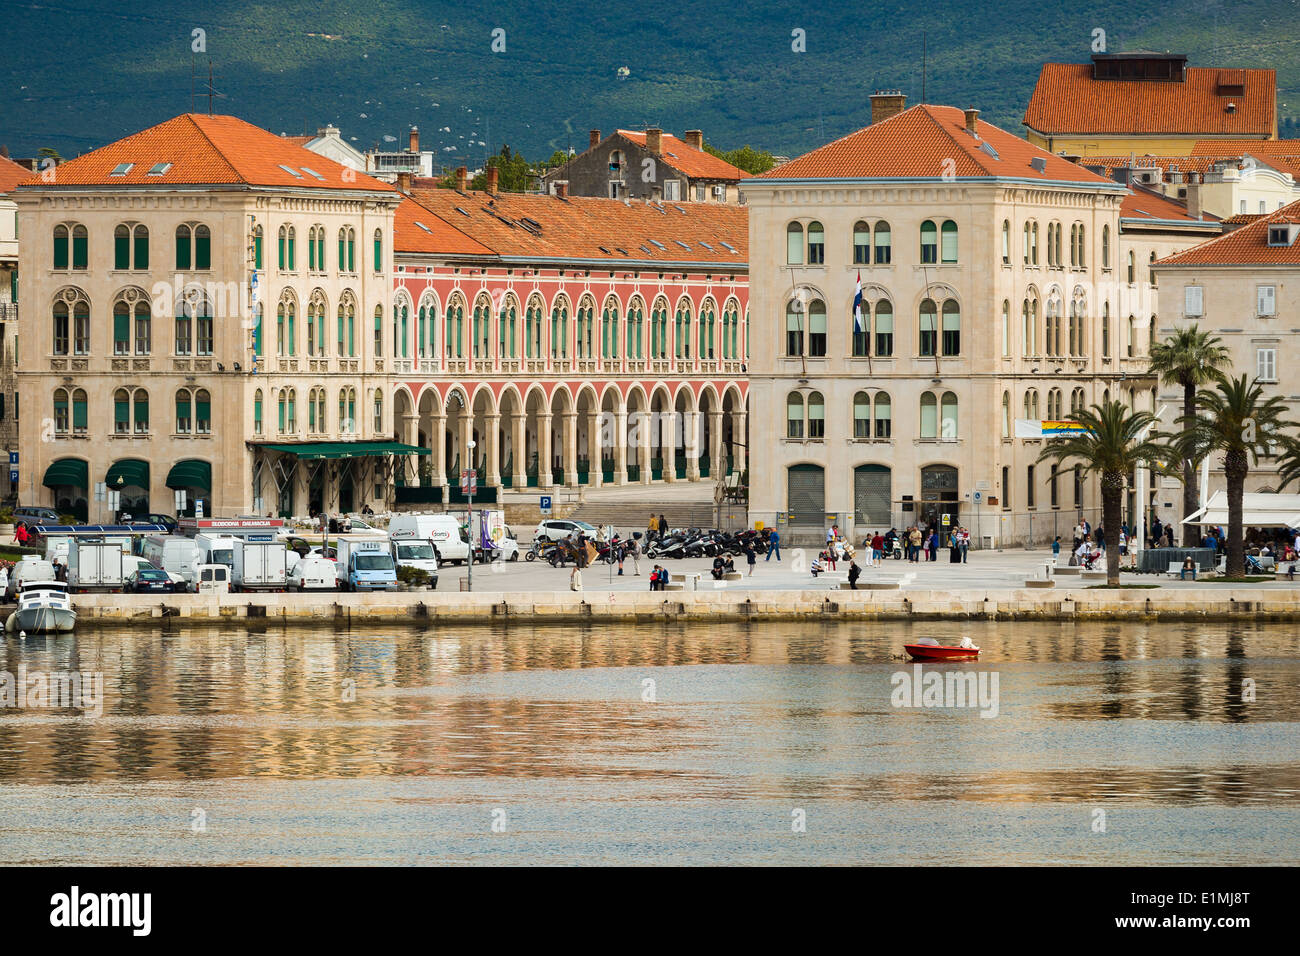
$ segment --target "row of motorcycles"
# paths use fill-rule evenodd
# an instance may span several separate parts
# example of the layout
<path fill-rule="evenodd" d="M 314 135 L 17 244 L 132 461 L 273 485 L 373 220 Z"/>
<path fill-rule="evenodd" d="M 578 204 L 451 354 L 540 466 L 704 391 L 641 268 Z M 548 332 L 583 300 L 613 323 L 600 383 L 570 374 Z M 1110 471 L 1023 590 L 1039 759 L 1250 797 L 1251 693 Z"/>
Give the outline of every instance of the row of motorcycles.
<path fill-rule="evenodd" d="M 709 557 L 724 555 L 742 556 L 748 547 L 752 547 L 759 556 L 765 555 L 768 549 L 771 529 L 745 529 L 738 532 L 724 532 L 716 529 L 686 528 L 673 529 L 646 545 L 645 554 L 649 559 L 666 558 L 675 559 Z"/>

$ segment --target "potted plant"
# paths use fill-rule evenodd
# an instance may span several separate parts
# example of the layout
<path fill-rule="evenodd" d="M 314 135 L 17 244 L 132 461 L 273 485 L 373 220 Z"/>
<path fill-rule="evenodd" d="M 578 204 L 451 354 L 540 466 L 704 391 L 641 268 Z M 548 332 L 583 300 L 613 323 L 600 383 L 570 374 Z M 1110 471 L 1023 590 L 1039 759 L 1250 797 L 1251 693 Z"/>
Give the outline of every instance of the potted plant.
<path fill-rule="evenodd" d="M 11 538 L 15 531 L 14 516 L 11 509 L 5 508 L 0 511 L 0 536 L 7 536 Z"/>

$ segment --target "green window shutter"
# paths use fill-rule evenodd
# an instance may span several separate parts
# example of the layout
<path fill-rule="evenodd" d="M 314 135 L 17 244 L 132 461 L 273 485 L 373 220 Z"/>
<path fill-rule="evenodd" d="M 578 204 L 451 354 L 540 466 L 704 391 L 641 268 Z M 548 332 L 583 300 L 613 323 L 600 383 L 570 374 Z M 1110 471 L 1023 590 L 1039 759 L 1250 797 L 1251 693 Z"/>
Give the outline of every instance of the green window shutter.
<path fill-rule="evenodd" d="M 196 269 L 203 270 L 207 270 L 211 268 L 211 241 L 210 236 L 200 236 L 196 237 L 195 241 L 196 255 Z"/>
<path fill-rule="evenodd" d="M 115 312 L 114 317 L 114 339 L 115 343 L 121 342 L 124 343 L 129 341 L 129 333 L 130 315 L 124 312 Z"/>
<path fill-rule="evenodd" d="M 288 240 L 288 269 L 291 272 L 296 270 L 296 241 L 293 237 Z"/>
<path fill-rule="evenodd" d="M 54 269 L 59 270 L 67 270 L 69 261 L 69 242 L 67 237 L 56 237 L 54 240 Z"/>
<path fill-rule="evenodd" d="M 137 270 L 149 269 L 149 245 L 147 235 L 137 234 L 134 239 L 134 268 Z"/>
<path fill-rule="evenodd" d="M 188 394 L 176 397 L 176 416 L 179 432 L 181 422 L 190 418 L 190 400 Z"/>
<path fill-rule="evenodd" d="M 73 427 L 76 429 L 86 429 L 88 426 L 87 403 L 85 400 L 77 400 L 73 402 Z"/>
<path fill-rule="evenodd" d="M 296 336 L 295 331 L 295 314 L 292 312 L 288 312 L 288 336 L 287 347 L 289 356 L 295 355 Z"/>
<path fill-rule="evenodd" d="M 309 254 L 309 271 L 316 271 L 316 245 L 314 240 L 309 240 L 308 246 Z"/>
<path fill-rule="evenodd" d="M 148 407 L 148 398 L 135 400 L 135 420 L 137 424 L 142 424 L 147 428 L 149 420 Z"/>
<path fill-rule="evenodd" d="M 88 237 L 73 237 L 73 268 L 81 270 L 88 268 Z"/>
<path fill-rule="evenodd" d="M 341 236 L 338 241 L 338 254 L 339 270 L 344 272 L 343 268 L 345 261 L 345 241 Z"/>
<path fill-rule="evenodd" d="M 382 241 L 377 238 L 374 242 L 374 271 L 378 272 L 382 271 Z"/>
<path fill-rule="evenodd" d="M 348 272 L 352 273 L 356 271 L 355 266 L 355 245 L 354 240 L 349 239 L 347 243 L 347 252 Z"/>
<path fill-rule="evenodd" d="M 286 266 L 286 256 L 285 239 L 282 237 L 278 239 L 278 268 L 282 271 L 284 271 Z"/>
<path fill-rule="evenodd" d="M 67 410 L 68 402 L 66 398 L 64 399 L 55 399 L 54 404 L 54 409 L 56 413 Z"/>
<path fill-rule="evenodd" d="M 211 417 L 211 405 L 210 401 L 196 401 L 195 405 L 196 409 L 196 419 L 200 421 L 210 421 Z"/>
<path fill-rule="evenodd" d="M 254 238 L 255 268 L 260 271 L 263 267 L 263 237 L 257 234 Z"/>
<path fill-rule="evenodd" d="M 355 357 L 355 346 L 354 323 L 355 317 L 350 311 L 347 320 L 348 348 L 349 357 Z"/>
<path fill-rule="evenodd" d="M 129 402 L 125 400 L 117 400 L 115 403 L 115 423 L 121 425 L 125 425 L 129 423 Z"/>
<path fill-rule="evenodd" d="M 253 339 L 254 351 L 255 355 L 259 358 L 263 355 L 263 316 L 259 313 L 256 320 Z"/>
<path fill-rule="evenodd" d="M 254 420 L 256 425 L 260 427 L 263 417 L 262 399 L 254 399 Z"/>
<path fill-rule="evenodd" d="M 179 271 L 191 268 L 191 251 L 190 240 L 188 234 L 182 235 L 178 234 L 176 240 L 176 267 Z"/>
<path fill-rule="evenodd" d="M 117 270 L 126 270 L 130 268 L 130 236 L 115 236 L 114 249 L 114 268 Z"/>
<path fill-rule="evenodd" d="M 425 336 L 426 332 L 425 324 L 426 318 L 426 309 L 422 306 L 419 312 L 418 325 L 419 351 L 422 357 L 426 351 L 426 340 Z"/>

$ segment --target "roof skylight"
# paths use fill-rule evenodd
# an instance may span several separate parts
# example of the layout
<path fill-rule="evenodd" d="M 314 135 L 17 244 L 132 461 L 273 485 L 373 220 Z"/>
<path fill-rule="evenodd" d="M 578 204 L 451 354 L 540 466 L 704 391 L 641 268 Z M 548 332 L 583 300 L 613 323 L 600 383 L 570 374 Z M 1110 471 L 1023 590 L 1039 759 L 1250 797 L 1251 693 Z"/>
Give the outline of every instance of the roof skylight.
<path fill-rule="evenodd" d="M 148 175 L 153 176 L 160 176 L 165 174 L 172 168 L 173 164 L 170 162 L 163 161 L 153 165 L 148 172 Z"/>
<path fill-rule="evenodd" d="M 324 181 L 325 177 L 320 173 L 309 167 L 303 166 L 301 169 L 318 180 Z"/>
<path fill-rule="evenodd" d="M 294 177 L 301 179 L 302 177 L 301 173 L 286 164 L 278 164 L 280 168 Z"/>
<path fill-rule="evenodd" d="M 134 163 L 130 162 L 124 162 L 116 165 L 110 173 L 111 176 L 124 176 L 134 167 Z"/>

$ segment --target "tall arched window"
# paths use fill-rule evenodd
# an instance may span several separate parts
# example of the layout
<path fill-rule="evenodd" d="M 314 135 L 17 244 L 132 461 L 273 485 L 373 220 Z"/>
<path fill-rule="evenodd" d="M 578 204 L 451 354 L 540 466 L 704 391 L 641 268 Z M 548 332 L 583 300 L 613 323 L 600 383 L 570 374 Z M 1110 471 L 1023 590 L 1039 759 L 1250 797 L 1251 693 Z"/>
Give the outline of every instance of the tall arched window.
<path fill-rule="evenodd" d="M 126 388 L 117 388 L 114 393 L 114 433 L 120 435 L 129 435 L 131 429 L 130 420 L 130 394 Z"/>
<path fill-rule="evenodd" d="M 1110 269 L 1110 231 L 1108 225 L 1104 225 L 1102 231 L 1102 265 L 1103 269 Z"/>
<path fill-rule="evenodd" d="M 490 300 L 480 297 L 475 303 L 472 321 L 472 355 L 477 360 L 484 360 L 490 357 L 489 345 L 490 339 L 490 323 L 492 310 Z"/>
<path fill-rule="evenodd" d="M 373 331 L 373 355 L 377 358 L 382 357 L 384 353 L 383 346 L 383 314 L 381 305 L 377 305 L 374 312 Z"/>
<path fill-rule="evenodd" d="M 1002 304 L 1002 326 L 1001 330 L 1002 346 L 1002 356 L 1007 357 L 1012 355 L 1011 336 L 1011 317 L 1009 300 L 1004 300 Z"/>
<path fill-rule="evenodd" d="M 612 297 L 605 300 L 602 312 L 601 338 L 602 346 L 602 358 L 607 361 L 615 362 L 619 356 L 619 301 Z"/>
<path fill-rule="evenodd" d="M 1107 359 L 1111 357 L 1111 322 L 1109 305 L 1108 301 L 1103 304 L 1102 327 L 1102 356 Z"/>
<path fill-rule="evenodd" d="M 643 360 L 645 355 L 644 328 L 644 303 L 638 296 L 631 301 L 628 312 L 626 344 L 627 359 L 632 360 Z"/>
<path fill-rule="evenodd" d="M 381 229 L 375 229 L 373 236 L 373 271 L 379 273 L 383 271 L 384 262 L 383 257 L 383 235 Z"/>
<path fill-rule="evenodd" d="M 1127 270 L 1126 281 L 1130 284 L 1135 283 L 1135 254 L 1133 250 L 1129 250 L 1127 258 Z"/>
<path fill-rule="evenodd" d="M 802 356 L 804 352 L 804 338 L 802 309 L 804 304 L 796 299 L 792 299 L 787 302 L 786 313 L 786 356 Z"/>
<path fill-rule="evenodd" d="M 940 437 L 946 440 L 956 440 L 958 436 L 958 399 L 954 392 L 949 391 L 944 393 L 941 399 L 941 410 Z"/>
<path fill-rule="evenodd" d="M 698 324 L 699 328 L 699 340 L 697 354 L 700 359 L 710 361 L 715 358 L 715 306 L 712 299 L 706 299 L 701 308 Z"/>
<path fill-rule="evenodd" d="M 884 391 L 876 393 L 874 403 L 875 439 L 888 439 L 892 437 L 892 404 L 890 395 Z"/>
<path fill-rule="evenodd" d="M 881 300 L 875 304 L 875 355 L 879 357 L 889 357 L 893 355 L 894 333 L 894 313 L 892 303 L 887 300 Z"/>
<path fill-rule="evenodd" d="M 807 406 L 808 438 L 813 439 L 823 439 L 825 435 L 825 405 L 823 393 L 814 391 L 809 394 Z"/>
<path fill-rule="evenodd" d="M 458 294 L 450 298 L 445 317 L 446 354 L 449 359 L 461 359 L 465 358 L 464 341 L 464 301 Z M 539 305 L 536 320 L 539 352 L 537 357 L 540 357 L 541 314 Z"/>
<path fill-rule="evenodd" d="M 142 388 L 137 388 L 133 395 L 133 409 L 134 433 L 139 434 L 147 434 L 149 430 L 149 405 L 148 392 Z"/>
<path fill-rule="evenodd" d="M 147 270 L 149 266 L 148 230 L 143 224 L 118 224 L 114 232 L 114 270 Z"/>
<path fill-rule="evenodd" d="M 856 357 L 864 357 L 869 355 L 871 322 L 872 323 L 871 304 L 864 299 L 859 314 L 855 313 L 851 319 L 852 329 L 852 355 Z"/>
<path fill-rule="evenodd" d="M 677 360 L 688 360 L 690 356 L 691 326 L 691 314 L 689 302 L 683 301 L 678 306 L 675 317 L 674 328 L 675 339 L 674 348 L 674 355 Z"/>
<path fill-rule="evenodd" d="M 921 393 L 920 402 L 920 438 L 925 439 L 934 439 L 938 437 L 938 403 L 935 394 L 929 391 Z"/>
<path fill-rule="evenodd" d="M 513 295 L 507 295 L 503 300 L 498 321 L 498 343 L 499 353 L 503 358 L 511 360 L 518 358 L 517 343 L 518 304 Z"/>
<path fill-rule="evenodd" d="M 210 393 L 205 389 L 198 389 L 193 393 L 194 401 L 194 422 L 196 434 L 204 435 L 210 434 L 212 429 L 211 398 Z"/>
<path fill-rule="evenodd" d="M 804 435 L 804 401 L 802 396 L 799 392 L 795 391 L 789 393 L 787 397 L 787 438 L 794 439 L 802 439 Z"/>
<path fill-rule="evenodd" d="M 651 350 L 651 358 L 666 359 L 668 355 L 668 339 L 669 329 L 668 322 L 669 306 L 666 299 L 662 298 L 656 301 L 651 320 L 652 327 Z"/>
<path fill-rule="evenodd" d="M 934 301 L 927 298 L 920 304 L 918 325 L 919 339 L 919 356 L 934 356 L 938 347 L 937 334 L 937 308 Z"/>
<path fill-rule="evenodd" d="M 871 227 L 865 222 L 859 221 L 854 224 L 853 231 L 853 261 L 855 265 L 869 265 L 871 253 Z"/>
<path fill-rule="evenodd" d="M 945 220 L 941 228 L 941 262 L 947 264 L 955 264 L 958 260 L 958 226 L 953 220 Z"/>
<path fill-rule="evenodd" d="M 821 223 L 815 221 L 809 224 L 807 233 L 808 251 L 808 265 L 819 265 L 824 264 L 824 254 L 825 244 L 824 229 Z"/>
<path fill-rule="evenodd" d="M 876 222 L 874 230 L 874 256 L 876 264 L 890 264 L 892 260 L 891 231 L 889 223 L 885 221 Z"/>
<path fill-rule="evenodd" d="M 189 389 L 179 389 L 175 396 L 175 433 L 180 434 L 190 434 L 192 429 L 192 397 Z"/>
<path fill-rule="evenodd" d="M 827 340 L 828 336 L 826 307 L 824 302 L 819 299 L 814 299 L 809 303 L 808 318 L 808 355 L 814 357 L 824 357 L 827 353 Z"/>
<path fill-rule="evenodd" d="M 328 432 L 327 415 L 327 395 L 326 388 L 321 387 L 316 390 L 316 399 L 315 403 L 317 428 L 318 432 L 323 434 Z"/>
<path fill-rule="evenodd" d="M 854 439 L 869 439 L 871 435 L 871 399 L 866 391 L 858 391 L 853 398 Z"/>
<path fill-rule="evenodd" d="M 920 251 L 922 264 L 936 264 L 938 260 L 938 230 L 936 225 L 933 221 L 927 220 L 920 225 Z"/>
<path fill-rule="evenodd" d="M 1011 437 L 1011 421 L 1010 398 L 1009 392 L 1004 391 L 1002 395 L 1001 406 L 1001 434 L 1004 439 Z"/>
<path fill-rule="evenodd" d="M 960 354 L 961 344 L 961 326 L 960 307 L 955 300 L 949 299 L 944 302 L 942 313 L 942 351 L 944 356 L 956 356 Z"/>
<path fill-rule="evenodd" d="M 257 389 L 254 394 L 253 407 L 253 433 L 259 435 L 263 434 L 263 394 L 261 389 Z"/>
<path fill-rule="evenodd" d="M 69 392 L 62 388 L 55 388 L 53 395 L 53 406 L 54 414 L 53 419 L 55 435 L 66 434 L 69 430 Z"/>
<path fill-rule="evenodd" d="M 802 265 L 804 261 L 803 257 L 804 245 L 804 233 L 802 224 L 798 222 L 790 222 L 787 227 L 787 264 L 794 265 Z"/>
<path fill-rule="evenodd" d="M 1135 357 L 1136 351 L 1135 317 L 1131 315 L 1127 318 L 1126 327 L 1126 351 L 1127 357 Z"/>
<path fill-rule="evenodd" d="M 1154 264 L 1156 261 L 1156 254 L 1153 250 L 1149 256 L 1148 279 L 1148 283 L 1154 287 L 1157 285 L 1157 280 L 1156 273 L 1154 269 Z"/>
<path fill-rule="evenodd" d="M 1002 263 L 1009 266 L 1011 255 L 1010 224 L 1008 219 L 1003 221 L 1001 235 L 1001 249 Z"/>
<path fill-rule="evenodd" d="M 376 388 L 373 393 L 373 427 L 375 436 L 383 433 L 383 395 L 381 390 Z"/>
<path fill-rule="evenodd" d="M 296 434 L 297 430 L 296 409 L 296 389 L 292 388 L 288 390 L 287 408 L 287 431 L 291 434 Z"/>
<path fill-rule="evenodd" d="M 553 304 L 551 319 L 551 360 L 567 360 L 569 353 L 568 300 L 559 297 Z"/>

